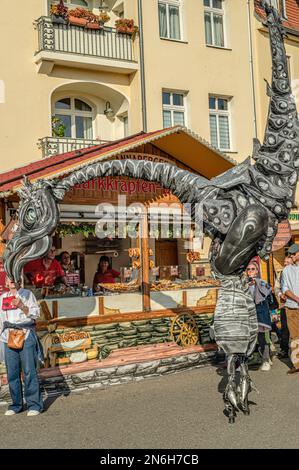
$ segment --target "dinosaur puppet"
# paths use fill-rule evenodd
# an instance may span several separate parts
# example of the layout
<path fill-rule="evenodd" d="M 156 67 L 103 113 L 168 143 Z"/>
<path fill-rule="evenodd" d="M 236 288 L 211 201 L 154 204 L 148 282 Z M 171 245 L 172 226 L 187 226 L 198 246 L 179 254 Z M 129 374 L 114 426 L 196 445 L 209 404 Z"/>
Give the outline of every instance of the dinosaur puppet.
<path fill-rule="evenodd" d="M 291 92 L 284 42 L 284 32 L 278 12 L 266 2 L 262 2 L 266 15 L 266 22 L 270 36 L 273 69 L 272 86 L 268 85 L 266 89 L 271 100 L 263 145 L 254 139 L 253 164 L 250 159 L 219 176 L 209 180 L 170 164 L 141 161 L 107 161 L 88 165 L 62 179 L 40 180 L 32 185 L 26 178 L 23 187 L 19 190 L 20 202 L 18 227 L 4 254 L 5 269 L 9 277 L 16 280 L 20 279 L 22 269 L 27 262 L 47 254 L 51 243 L 51 239 L 59 220 L 58 202 L 62 200 L 66 192 L 76 184 L 85 182 L 97 177 L 121 175 L 158 182 L 178 197 L 181 203 L 203 204 L 203 229 L 212 239 L 210 255 L 212 270 L 221 283 L 215 314 L 214 324 L 216 341 L 228 356 L 228 382 L 224 395 L 224 402 L 232 423 L 237 410 L 241 409 L 245 414 L 249 414 L 248 397 L 252 384 L 248 372 L 247 361 L 255 346 L 257 338 L 257 321 L 255 305 L 249 293 L 247 280 L 242 273 L 250 260 L 257 255 L 264 259 L 269 258 L 279 222 L 286 220 L 294 202 L 299 164 L 298 120 L 295 102 Z M 240 382 L 237 387 L 235 370 L 237 361 L 240 366 Z"/>

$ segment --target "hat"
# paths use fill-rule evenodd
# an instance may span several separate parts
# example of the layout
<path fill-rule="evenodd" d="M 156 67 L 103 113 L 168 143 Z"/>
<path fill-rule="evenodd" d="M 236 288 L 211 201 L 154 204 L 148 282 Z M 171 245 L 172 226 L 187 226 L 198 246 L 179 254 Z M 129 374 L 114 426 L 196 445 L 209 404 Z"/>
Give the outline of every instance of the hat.
<path fill-rule="evenodd" d="M 290 248 L 288 250 L 288 254 L 294 254 L 298 252 L 299 252 L 299 244 L 292 244 Z"/>

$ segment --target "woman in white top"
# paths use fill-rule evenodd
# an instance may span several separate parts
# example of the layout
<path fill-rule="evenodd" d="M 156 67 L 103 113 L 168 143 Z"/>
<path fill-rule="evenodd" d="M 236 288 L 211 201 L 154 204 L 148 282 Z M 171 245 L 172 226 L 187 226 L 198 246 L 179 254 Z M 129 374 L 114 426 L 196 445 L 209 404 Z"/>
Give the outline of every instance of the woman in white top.
<path fill-rule="evenodd" d="M 36 367 L 38 358 L 42 361 L 40 346 L 35 330 L 35 320 L 40 316 L 40 309 L 35 297 L 31 291 L 22 288 L 12 280 L 7 279 L 6 284 L 9 291 L 0 296 L 0 340 L 4 346 L 4 355 L 7 372 L 7 377 L 12 403 L 4 415 L 10 416 L 23 411 L 23 398 L 21 376 L 22 369 L 24 374 L 24 397 L 26 401 L 28 410 L 27 416 L 34 416 L 40 414 L 43 409 L 43 404 Z M 23 330 L 25 337 L 25 341 L 22 349 L 16 349 L 8 346 L 9 335 L 11 330 Z"/>

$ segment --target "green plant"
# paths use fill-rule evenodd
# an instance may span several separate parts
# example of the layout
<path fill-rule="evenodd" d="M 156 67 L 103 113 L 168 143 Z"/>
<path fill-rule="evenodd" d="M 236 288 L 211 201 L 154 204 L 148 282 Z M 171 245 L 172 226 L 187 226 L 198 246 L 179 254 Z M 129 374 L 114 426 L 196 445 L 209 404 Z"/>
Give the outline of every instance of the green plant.
<path fill-rule="evenodd" d="M 63 0 L 60 0 L 59 4 L 55 4 L 51 5 L 50 13 L 51 15 L 60 16 L 65 18 L 67 16 L 68 10 L 68 9 L 64 4 Z"/>
<path fill-rule="evenodd" d="M 65 133 L 66 127 L 61 119 L 55 116 L 52 116 L 52 136 L 55 137 L 64 137 L 65 135 Z"/>
<path fill-rule="evenodd" d="M 60 238 L 64 238 L 67 236 L 71 236 L 79 234 L 83 234 L 84 237 L 88 239 L 89 235 L 95 236 L 95 224 L 81 223 L 76 223 L 74 222 L 70 224 L 61 224 L 57 226 L 56 232 Z"/>

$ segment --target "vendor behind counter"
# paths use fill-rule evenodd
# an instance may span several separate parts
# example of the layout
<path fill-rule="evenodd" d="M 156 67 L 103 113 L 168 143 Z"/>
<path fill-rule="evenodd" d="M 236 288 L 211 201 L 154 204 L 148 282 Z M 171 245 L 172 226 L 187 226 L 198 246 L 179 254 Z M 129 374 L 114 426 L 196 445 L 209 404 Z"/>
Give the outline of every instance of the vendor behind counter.
<path fill-rule="evenodd" d="M 120 278 L 120 272 L 117 271 L 113 269 L 107 256 L 102 256 L 100 259 L 98 266 L 97 272 L 95 274 L 93 282 L 93 288 L 95 292 L 99 292 L 102 288 L 97 284 L 110 283 L 115 283 L 116 278 Z"/>
<path fill-rule="evenodd" d="M 24 267 L 24 273 L 26 277 L 30 284 L 36 287 L 50 287 L 54 285 L 58 281 L 64 284 L 68 285 L 67 278 L 66 280 L 65 272 L 59 262 L 55 259 L 56 249 L 54 246 L 52 246 L 46 256 L 42 258 L 28 262 Z"/>

